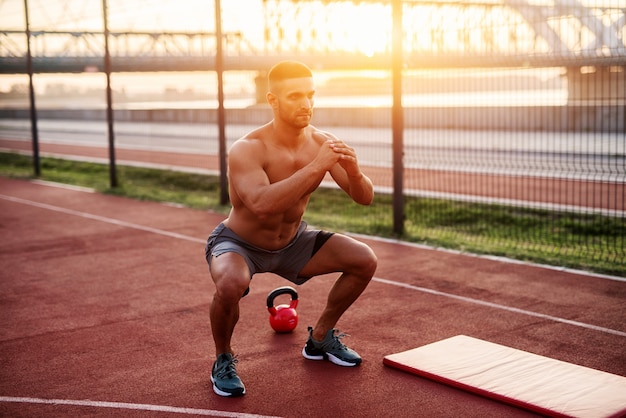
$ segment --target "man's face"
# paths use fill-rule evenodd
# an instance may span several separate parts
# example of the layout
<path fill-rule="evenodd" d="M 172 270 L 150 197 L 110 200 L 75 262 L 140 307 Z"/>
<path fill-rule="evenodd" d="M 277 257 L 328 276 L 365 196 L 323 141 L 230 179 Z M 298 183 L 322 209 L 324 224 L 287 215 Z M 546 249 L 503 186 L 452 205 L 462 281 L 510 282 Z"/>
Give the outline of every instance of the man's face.
<path fill-rule="evenodd" d="M 305 77 L 303 78 L 295 78 L 283 80 L 272 85 L 269 101 L 274 111 L 276 117 L 294 128 L 301 129 L 309 125 L 311 119 L 314 100 L 315 89 L 312 77 Z"/>

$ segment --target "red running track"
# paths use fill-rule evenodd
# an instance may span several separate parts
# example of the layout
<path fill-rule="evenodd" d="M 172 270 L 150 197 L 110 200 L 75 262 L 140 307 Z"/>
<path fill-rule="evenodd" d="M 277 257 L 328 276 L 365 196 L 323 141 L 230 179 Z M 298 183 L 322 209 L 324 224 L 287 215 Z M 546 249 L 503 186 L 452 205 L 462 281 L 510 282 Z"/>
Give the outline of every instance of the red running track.
<path fill-rule="evenodd" d="M 337 326 L 351 335 L 345 342 L 364 356 L 363 365 L 353 369 L 303 359 L 300 352 L 306 338 L 306 326 L 315 322 L 335 276 L 318 277 L 298 288 L 300 324 L 292 334 L 278 335 L 270 329 L 265 301 L 269 290 L 289 283 L 269 273 L 254 277 L 250 295 L 241 302 L 242 315 L 233 340 L 239 356 L 239 371 L 249 393 L 238 399 L 220 398 L 212 392 L 208 374 L 214 357 L 208 319 L 213 286 L 203 257 L 204 241 L 222 215 L 150 202 L 143 202 L 38 183 L 0 178 L 0 262 L 2 282 L 0 297 L 0 416 L 21 417 L 163 417 L 167 416 L 398 417 L 528 417 L 532 413 L 383 366 L 383 356 L 462 334 L 626 377 L 626 284 L 625 280 L 449 252 L 363 237 L 379 256 L 379 267 L 374 280 Z"/>

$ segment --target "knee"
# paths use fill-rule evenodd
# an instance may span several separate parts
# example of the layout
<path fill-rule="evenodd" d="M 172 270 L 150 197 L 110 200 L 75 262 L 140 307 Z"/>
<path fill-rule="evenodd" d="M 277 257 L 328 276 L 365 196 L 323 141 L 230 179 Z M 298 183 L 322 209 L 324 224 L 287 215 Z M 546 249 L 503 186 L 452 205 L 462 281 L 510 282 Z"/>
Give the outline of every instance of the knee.
<path fill-rule="evenodd" d="M 231 305 L 237 304 L 250 284 L 250 275 L 246 263 L 239 263 L 237 258 L 228 257 L 232 254 L 224 254 L 218 259 L 214 257 L 210 270 L 215 286 L 214 300 L 219 300 L 222 304 Z"/>
<path fill-rule="evenodd" d="M 221 275 L 214 275 L 213 278 L 215 286 L 214 301 L 218 300 L 221 304 L 228 305 L 236 305 L 243 296 L 247 289 L 250 283 L 249 277 L 240 275 L 219 274 Z"/>
<path fill-rule="evenodd" d="M 377 257 L 371 248 L 365 245 L 364 246 L 363 251 L 358 264 L 361 271 L 360 276 L 369 281 L 374 275 L 377 268 Z"/>
<path fill-rule="evenodd" d="M 370 249 L 370 255 L 368 258 L 367 266 L 370 279 L 373 277 L 377 268 L 377 264 L 378 260 L 377 257 L 374 252 Z"/>
<path fill-rule="evenodd" d="M 214 301 L 219 300 L 222 304 L 229 305 L 234 305 L 238 303 L 248 288 L 249 280 L 244 281 L 238 280 L 223 279 L 221 280 L 215 280 L 215 286 Z"/>

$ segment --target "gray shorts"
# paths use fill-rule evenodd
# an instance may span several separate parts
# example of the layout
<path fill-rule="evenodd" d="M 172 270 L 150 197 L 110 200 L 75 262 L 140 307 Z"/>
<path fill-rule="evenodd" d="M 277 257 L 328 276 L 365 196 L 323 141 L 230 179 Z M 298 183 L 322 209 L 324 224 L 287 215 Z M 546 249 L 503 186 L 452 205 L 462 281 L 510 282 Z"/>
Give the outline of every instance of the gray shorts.
<path fill-rule="evenodd" d="M 209 236 L 205 249 L 205 256 L 210 268 L 212 257 L 217 257 L 228 252 L 235 252 L 244 258 L 250 271 L 250 279 L 256 273 L 270 272 L 277 274 L 298 285 L 307 281 L 311 277 L 303 277 L 298 274 L 313 256 L 333 234 L 328 231 L 308 229 L 306 222 L 301 222 L 295 237 L 287 246 L 279 250 L 271 251 L 254 246 L 245 241 L 222 223 L 217 226 Z"/>

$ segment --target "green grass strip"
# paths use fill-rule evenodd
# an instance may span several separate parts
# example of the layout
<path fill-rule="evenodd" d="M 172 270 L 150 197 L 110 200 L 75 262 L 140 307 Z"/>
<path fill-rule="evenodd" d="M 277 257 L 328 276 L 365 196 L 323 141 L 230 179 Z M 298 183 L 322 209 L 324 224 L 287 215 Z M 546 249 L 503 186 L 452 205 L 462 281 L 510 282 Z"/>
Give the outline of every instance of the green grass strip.
<path fill-rule="evenodd" d="M 501 256 L 525 261 L 626 277 L 626 253 L 625 248 L 626 224 L 622 218 L 597 215 L 559 212 L 506 206 L 409 197 L 405 197 L 405 234 L 399 238 L 393 235 L 392 203 L 390 195 L 377 195 L 373 204 L 366 207 L 355 204 L 341 190 L 320 188 L 312 196 L 305 217 L 310 224 L 330 230 L 401 239 L 406 241 L 472 253 Z M 220 205 L 219 179 L 214 176 L 118 165 L 117 172 L 119 187 L 109 188 L 109 169 L 107 165 L 50 158 L 41 158 L 41 178 L 43 180 L 93 188 L 99 192 L 137 199 L 180 204 L 186 207 L 228 214 L 229 206 Z M 11 153 L 0 153 L 0 175 L 11 178 L 32 179 L 34 171 L 32 157 Z"/>

